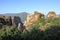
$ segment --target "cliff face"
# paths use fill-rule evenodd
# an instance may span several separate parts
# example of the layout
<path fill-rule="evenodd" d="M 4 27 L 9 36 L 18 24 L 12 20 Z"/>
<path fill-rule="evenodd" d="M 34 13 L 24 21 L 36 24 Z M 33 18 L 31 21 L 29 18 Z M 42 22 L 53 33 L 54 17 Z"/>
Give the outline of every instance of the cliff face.
<path fill-rule="evenodd" d="M 21 17 L 19 16 L 4 16 L 0 15 L 0 25 L 2 23 L 4 25 L 13 26 L 15 29 L 16 27 L 20 30 L 21 29 L 22 30 L 26 28 L 27 29 L 29 29 L 31 25 L 33 25 L 35 21 L 39 19 L 40 18 L 44 18 L 44 14 L 40 13 L 35 11 L 34 13 L 27 15 L 27 17 L 23 25 L 23 22 L 22 24 Z M 56 16 L 55 12 L 50 12 L 47 14 L 47 18 L 45 19 L 51 18 L 49 17 L 53 18 L 56 18 Z M 60 18 L 60 15 L 59 16 Z"/>
<path fill-rule="evenodd" d="M 12 24 L 14 28 L 18 27 L 19 31 L 20 29 L 23 30 L 24 29 L 23 22 L 22 24 L 21 20 L 19 16 L 13 16 L 12 19 Z"/>
<path fill-rule="evenodd" d="M 4 16 L 0 16 L 0 25 L 6 25 L 6 22 L 4 18 L 6 18 Z"/>
<path fill-rule="evenodd" d="M 44 16 L 44 15 L 38 12 L 35 12 L 29 15 L 27 15 L 27 19 L 24 23 L 25 28 L 28 29 L 30 25 L 31 26 L 37 19 L 45 17 Z"/>
<path fill-rule="evenodd" d="M 6 25 L 11 26 L 12 25 L 12 21 L 11 16 L 5 16 Z"/>
<path fill-rule="evenodd" d="M 0 16 L 0 25 L 2 25 L 13 26 L 14 28 L 18 28 L 20 30 L 21 29 L 22 31 L 24 27 L 22 22 L 21 21 L 20 17 L 18 16 L 12 16 L 14 17 L 10 16 Z"/>

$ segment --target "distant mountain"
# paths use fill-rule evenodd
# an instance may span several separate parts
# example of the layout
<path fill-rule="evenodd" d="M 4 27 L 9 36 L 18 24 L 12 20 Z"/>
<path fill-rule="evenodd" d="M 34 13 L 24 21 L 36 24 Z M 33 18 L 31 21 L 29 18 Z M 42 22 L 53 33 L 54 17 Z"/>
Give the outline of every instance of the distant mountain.
<path fill-rule="evenodd" d="M 24 22 L 24 20 L 26 20 L 28 13 L 24 12 L 23 12 L 19 14 L 16 14 L 16 15 L 21 17 L 21 21 Z"/>
<path fill-rule="evenodd" d="M 2 15 L 9 16 L 20 16 L 22 22 L 24 22 L 24 20 L 26 20 L 28 13 L 24 12 L 20 12 L 22 13 L 7 13 Z"/>

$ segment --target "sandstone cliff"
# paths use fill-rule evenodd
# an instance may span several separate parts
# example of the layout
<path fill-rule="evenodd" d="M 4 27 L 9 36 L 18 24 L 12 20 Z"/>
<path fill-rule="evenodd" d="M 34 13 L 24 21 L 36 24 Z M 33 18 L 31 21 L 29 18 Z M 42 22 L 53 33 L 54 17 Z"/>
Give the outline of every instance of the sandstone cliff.
<path fill-rule="evenodd" d="M 25 20 L 23 24 L 22 22 L 20 16 L 4 16 L 0 15 L 0 24 L 11 26 L 15 27 L 13 28 L 18 28 L 20 30 L 21 28 L 21 30 L 25 29 L 29 29 L 31 25 L 33 25 L 35 21 L 39 19 L 40 18 L 44 18 L 45 17 L 44 14 L 40 13 L 36 11 L 35 12 L 28 15 L 27 16 L 26 20 Z M 52 12 L 48 12 L 47 17 L 46 19 L 51 18 L 56 18 L 56 13 L 51 11 Z M 58 16 L 59 18 L 60 16 L 60 15 Z"/>
<path fill-rule="evenodd" d="M 34 12 L 34 13 L 27 15 L 27 19 L 24 23 L 25 28 L 28 29 L 30 25 L 31 26 L 37 19 L 41 18 L 44 18 L 44 14 L 42 14 L 38 12 Z"/>

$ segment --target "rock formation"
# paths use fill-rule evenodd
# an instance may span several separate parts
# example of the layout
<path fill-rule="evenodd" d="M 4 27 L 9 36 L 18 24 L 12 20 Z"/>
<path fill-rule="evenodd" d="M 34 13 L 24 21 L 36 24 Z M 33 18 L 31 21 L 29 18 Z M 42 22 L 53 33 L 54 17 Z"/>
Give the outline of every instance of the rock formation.
<path fill-rule="evenodd" d="M 2 25 L 5 26 L 3 25 L 12 26 L 15 28 L 18 28 L 18 30 L 23 30 L 24 29 L 23 22 L 22 24 L 21 20 L 19 16 L 2 16 L 1 14 L 0 19 L 0 25 Z M 2 27 L 3 26 L 1 26 L 1 27 Z"/>
<path fill-rule="evenodd" d="M 6 25 L 11 26 L 12 25 L 12 21 L 11 16 L 5 16 L 6 24 Z"/>
<path fill-rule="evenodd" d="M 6 25 L 4 24 L 6 24 L 5 20 L 5 16 L 0 15 L 0 24 Z"/>
<path fill-rule="evenodd" d="M 17 29 L 22 30 L 26 28 L 27 29 L 31 28 L 29 27 L 31 26 L 35 23 L 34 22 L 40 18 L 44 18 L 44 14 L 38 13 L 40 12 L 35 11 L 34 13 L 27 15 L 27 19 L 25 20 L 24 25 L 22 22 L 20 17 L 18 16 L 4 16 L 0 15 L 0 25 L 2 23 L 4 25 L 13 26 L 15 28 L 19 28 Z M 56 16 L 55 12 L 49 12 L 47 15 L 47 19 L 51 17 L 51 18 L 55 18 Z M 60 18 L 60 15 L 59 16 Z"/>
<path fill-rule="evenodd" d="M 57 17 L 56 16 L 55 12 L 49 12 L 47 16 L 49 19 L 49 17 L 53 18 Z"/>
<path fill-rule="evenodd" d="M 4 24 L 5 25 L 6 25 L 5 18 L 4 20 L 5 16 L 0 15 L 0 30 Z"/>
<path fill-rule="evenodd" d="M 22 24 L 21 20 L 19 16 L 13 16 L 12 19 L 12 23 L 13 27 L 16 27 L 14 28 L 18 27 L 19 31 L 20 29 L 23 30 L 23 22 Z"/>
<path fill-rule="evenodd" d="M 5 25 L 6 25 L 6 23 L 3 17 L 2 19 L 0 16 L 0 24 Z"/>
<path fill-rule="evenodd" d="M 35 11 L 33 14 L 27 15 L 27 19 L 24 23 L 25 28 L 28 29 L 30 25 L 31 26 L 37 19 L 45 17 L 44 16 L 44 15 L 40 13 Z"/>

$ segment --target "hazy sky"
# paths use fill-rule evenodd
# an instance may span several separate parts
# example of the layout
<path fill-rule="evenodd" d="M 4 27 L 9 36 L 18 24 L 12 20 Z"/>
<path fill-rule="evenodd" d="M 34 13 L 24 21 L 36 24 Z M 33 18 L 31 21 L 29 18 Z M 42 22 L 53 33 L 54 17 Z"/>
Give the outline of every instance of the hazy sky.
<path fill-rule="evenodd" d="M 0 0 L 0 13 L 13 13 L 26 12 L 31 13 L 35 11 L 41 12 L 45 14 L 46 14 L 50 11 L 55 11 L 58 15 L 60 12 L 60 0 Z"/>

